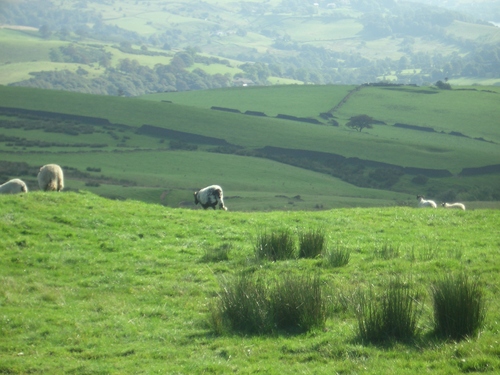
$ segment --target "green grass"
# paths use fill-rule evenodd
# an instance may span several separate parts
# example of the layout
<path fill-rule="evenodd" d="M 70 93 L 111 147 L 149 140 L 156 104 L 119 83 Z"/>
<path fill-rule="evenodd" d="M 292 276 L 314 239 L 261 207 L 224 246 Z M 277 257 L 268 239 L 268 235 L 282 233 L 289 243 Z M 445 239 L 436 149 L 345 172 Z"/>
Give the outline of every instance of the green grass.
<path fill-rule="evenodd" d="M 375 374 L 386 373 L 422 374 L 422 369 L 430 368 L 436 374 L 490 370 L 492 374 L 500 369 L 497 322 L 500 318 L 499 291 L 498 236 L 495 230 L 500 224 L 500 210 L 472 210 L 459 213 L 446 210 L 421 210 L 410 208 L 360 208 L 313 212 L 285 212 L 253 213 L 174 209 L 133 201 L 110 201 L 89 193 L 49 193 L 33 192 L 26 195 L 0 196 L 0 320 L 0 368 L 3 373 L 142 373 L 165 372 L 178 373 L 290 373 L 311 372 L 328 375 L 334 372 Z M 220 278 L 228 279 L 241 272 L 258 277 L 273 277 L 309 275 L 318 272 L 329 312 L 322 329 L 313 329 L 309 333 L 265 335 L 213 334 L 210 324 L 210 305 L 220 291 Z M 357 339 L 357 320 L 354 310 L 353 289 L 383 288 L 387 278 L 394 275 L 409 276 L 423 293 L 419 299 L 423 309 L 414 341 L 383 346 L 365 345 Z M 489 311 L 479 336 L 469 340 L 452 342 L 433 337 L 431 282 L 440 275 L 464 270 L 481 278 Z M 349 265 L 332 269 L 313 259 L 294 259 L 285 261 L 256 263 L 254 259 L 254 240 L 261 228 L 298 230 L 304 228 L 324 227 L 331 241 L 340 241 L 351 249 Z M 400 243 L 401 256 L 386 260 L 373 258 L 373 243 Z M 202 260 L 205 253 L 223 247 L 230 248 L 227 260 Z M 420 260 L 420 252 L 426 252 L 431 242 L 437 249 L 432 259 Z M 460 258 L 449 255 L 456 249 L 463 251 Z"/>
<path fill-rule="evenodd" d="M 366 87 L 356 92 L 336 113 L 340 126 L 316 125 L 267 117 L 252 116 L 209 110 L 212 105 L 271 113 L 283 113 L 306 117 L 332 109 L 353 87 L 349 86 L 298 86 L 252 87 L 168 94 L 149 97 L 145 100 L 0 86 L 0 96 L 3 106 L 58 112 L 105 118 L 116 124 L 126 124 L 129 128 L 111 130 L 96 126 L 94 134 L 69 135 L 48 133 L 42 130 L 2 129 L 2 134 L 34 141 L 57 141 L 60 146 L 50 148 L 13 146 L 6 142 L 0 143 L 3 161 L 24 161 L 35 167 L 51 161 L 84 171 L 87 167 L 102 167 L 106 177 L 134 181 L 135 185 L 128 188 L 115 184 L 107 186 L 105 181 L 91 191 L 110 197 L 126 197 L 158 203 L 161 195 L 164 204 L 177 207 L 182 202 L 192 202 L 191 191 L 213 183 L 221 184 L 229 197 L 228 207 L 238 210 L 309 209 L 341 207 L 406 204 L 415 205 L 414 196 L 420 194 L 441 199 L 446 191 L 455 191 L 455 198 L 468 202 L 493 199 L 488 191 L 498 189 L 499 175 L 466 177 L 432 178 L 424 185 L 413 184 L 411 175 L 405 175 L 392 187 L 395 191 L 358 188 L 328 175 L 254 157 L 207 153 L 212 146 L 200 146 L 197 151 L 167 151 L 169 142 L 135 133 L 135 129 L 145 124 L 201 135 L 221 138 L 234 145 L 249 149 L 273 146 L 333 153 L 405 166 L 436 169 L 441 167 L 457 175 L 463 168 L 497 164 L 499 154 L 497 144 L 472 139 L 480 137 L 499 143 L 500 139 L 493 115 L 498 112 L 495 100 L 499 92 L 495 87 L 488 88 L 492 92 L 463 90 L 438 91 L 428 88 L 407 88 L 391 89 Z M 360 107 L 368 115 L 387 123 L 359 133 L 346 128 L 343 121 L 358 113 Z M 436 128 L 434 133 L 392 127 L 395 122 Z M 68 188 L 81 189 L 89 181 L 70 178 Z M 76 143 L 107 144 L 104 148 L 76 147 Z M 459 131 L 471 138 L 446 134 L 453 131 Z M 454 102 L 458 107 L 454 113 L 449 108 Z M 175 103 L 162 103 L 168 99 Z M 34 181 L 32 176 L 23 176 Z"/>
<path fill-rule="evenodd" d="M 159 101 L 164 100 L 171 100 L 173 103 L 208 109 L 213 106 L 237 109 L 242 112 L 249 111 L 258 111 L 273 117 L 279 114 L 284 114 L 302 117 L 316 117 L 322 112 L 326 112 L 340 102 L 354 86 L 337 86 L 325 85 L 321 86 L 295 85 L 287 86 L 286 85 L 268 87 L 263 91 L 263 87 L 245 87 L 204 91 L 181 92 L 154 94 L 142 96 L 142 99 Z"/>

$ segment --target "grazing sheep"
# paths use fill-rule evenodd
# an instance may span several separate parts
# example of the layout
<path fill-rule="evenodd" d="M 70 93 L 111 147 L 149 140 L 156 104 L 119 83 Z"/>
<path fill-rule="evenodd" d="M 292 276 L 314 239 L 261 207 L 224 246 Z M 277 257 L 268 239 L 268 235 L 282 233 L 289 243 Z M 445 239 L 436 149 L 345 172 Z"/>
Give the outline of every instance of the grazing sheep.
<path fill-rule="evenodd" d="M 463 210 L 465 210 L 465 205 L 462 203 L 458 203 L 459 202 L 450 204 L 446 203 L 442 203 L 442 207 L 447 208 L 457 208 Z"/>
<path fill-rule="evenodd" d="M 417 195 L 417 200 L 419 201 L 418 206 L 419 207 L 428 207 L 437 208 L 437 206 L 435 202 L 431 200 L 425 200 L 423 196 L 419 195 Z"/>
<path fill-rule="evenodd" d="M 227 210 L 227 207 L 224 206 L 223 197 L 223 192 L 221 187 L 217 185 L 211 185 L 200 190 L 194 193 L 194 197 L 195 205 L 199 203 L 205 209 L 211 207 L 215 210 L 217 206 L 221 209 Z"/>
<path fill-rule="evenodd" d="M 64 181 L 63 172 L 60 166 L 55 164 L 48 164 L 41 167 L 37 177 L 40 190 L 47 191 L 61 191 L 64 187 Z"/>
<path fill-rule="evenodd" d="M 19 179 L 13 179 L 8 181 L 1 185 L 0 186 L 0 194 L 9 194 L 26 193 L 29 191 L 25 182 Z"/>

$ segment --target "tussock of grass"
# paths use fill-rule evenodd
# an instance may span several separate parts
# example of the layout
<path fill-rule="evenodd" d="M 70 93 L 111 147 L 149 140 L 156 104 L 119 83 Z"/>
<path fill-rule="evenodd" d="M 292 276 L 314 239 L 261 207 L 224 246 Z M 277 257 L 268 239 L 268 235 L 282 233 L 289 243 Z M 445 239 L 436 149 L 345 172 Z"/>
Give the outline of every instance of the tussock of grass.
<path fill-rule="evenodd" d="M 349 263 L 350 257 L 351 252 L 349 248 L 341 246 L 342 245 L 337 245 L 334 249 L 328 250 L 324 255 L 324 261 L 328 267 L 341 267 L 346 265 Z"/>
<path fill-rule="evenodd" d="M 295 258 L 295 242 L 293 234 L 290 229 L 283 229 L 269 234 L 265 232 L 258 235 L 255 248 L 256 259 L 260 260 L 265 259 L 273 261 L 291 259 Z"/>
<path fill-rule="evenodd" d="M 299 233 L 299 258 L 315 258 L 321 255 L 325 247 L 326 243 L 326 235 L 324 229 L 313 229 L 308 231 Z"/>
<path fill-rule="evenodd" d="M 417 323 L 421 311 L 416 304 L 416 294 L 411 288 L 409 283 L 399 278 L 393 278 L 387 284 L 384 290 L 380 296 L 376 295 L 372 288 L 368 292 L 360 291 L 358 294 L 357 317 L 358 323 L 358 330 L 360 338 L 369 342 L 380 342 L 390 340 L 403 341 L 407 341 L 415 337 L 417 333 Z"/>
<path fill-rule="evenodd" d="M 221 284 L 221 291 L 219 292 L 217 302 L 210 307 L 210 317 L 209 322 L 214 331 L 219 334 L 226 332 L 226 330 L 252 334 L 257 334 L 271 332 L 273 328 L 271 311 L 268 288 L 264 280 L 246 274 L 242 274 L 231 279 L 224 280 Z"/>
<path fill-rule="evenodd" d="M 478 279 L 470 279 L 466 273 L 461 273 L 457 275 L 447 275 L 434 282 L 431 288 L 433 300 L 435 331 L 438 335 L 457 340 L 475 336 L 483 325 L 486 317 L 486 310 L 483 290 L 480 287 Z"/>
<path fill-rule="evenodd" d="M 313 277 L 288 274 L 281 278 L 272 280 L 264 279 L 249 275 L 240 275 L 230 280 L 224 280 L 221 284 L 221 290 L 218 295 L 217 301 L 212 304 L 210 308 L 209 324 L 216 333 L 221 334 L 225 332 L 237 332 L 251 334 L 265 334 L 278 331 L 297 332 L 308 331 L 314 328 L 320 328 L 324 326 L 326 318 L 326 308 L 322 293 L 320 279 L 317 275 Z"/>

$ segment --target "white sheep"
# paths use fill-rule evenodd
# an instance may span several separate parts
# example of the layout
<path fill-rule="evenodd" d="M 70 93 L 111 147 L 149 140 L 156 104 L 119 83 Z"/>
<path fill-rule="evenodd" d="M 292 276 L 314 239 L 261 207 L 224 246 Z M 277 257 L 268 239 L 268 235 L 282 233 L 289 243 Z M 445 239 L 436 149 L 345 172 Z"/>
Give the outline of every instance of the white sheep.
<path fill-rule="evenodd" d="M 428 207 L 437 208 L 437 204 L 433 201 L 431 200 L 425 200 L 423 196 L 419 195 L 417 195 L 417 200 L 419 201 L 418 206 L 419 207 Z"/>
<path fill-rule="evenodd" d="M 19 179 L 13 179 L 8 181 L 1 185 L 0 186 L 0 194 L 9 194 L 26 193 L 29 191 L 25 182 Z"/>
<path fill-rule="evenodd" d="M 465 205 L 462 203 L 458 203 L 459 202 L 455 203 L 451 203 L 453 204 L 446 203 L 442 203 L 442 207 L 447 208 L 457 208 L 465 211 Z"/>
<path fill-rule="evenodd" d="M 217 206 L 221 209 L 227 210 L 227 206 L 226 208 L 223 201 L 223 192 L 221 187 L 217 185 L 211 185 L 200 190 L 194 193 L 194 197 L 195 205 L 199 203 L 205 209 L 211 207 L 215 210 Z"/>
<path fill-rule="evenodd" d="M 64 179 L 63 172 L 60 166 L 55 164 L 48 164 L 41 167 L 37 177 L 40 190 L 47 191 L 61 191 L 64 187 Z"/>

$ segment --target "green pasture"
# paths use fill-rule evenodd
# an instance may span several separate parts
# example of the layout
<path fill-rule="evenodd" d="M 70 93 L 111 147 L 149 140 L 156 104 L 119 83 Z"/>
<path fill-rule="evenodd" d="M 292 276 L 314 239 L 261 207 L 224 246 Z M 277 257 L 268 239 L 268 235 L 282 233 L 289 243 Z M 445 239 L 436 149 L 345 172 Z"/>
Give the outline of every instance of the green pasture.
<path fill-rule="evenodd" d="M 496 118 L 500 117 L 500 87 L 456 87 L 451 90 L 437 90 L 421 87 L 383 88 L 367 87 L 354 94 L 352 98 L 339 110 L 338 115 L 348 116 L 359 108 L 363 108 L 364 112 L 378 120 L 384 121 L 389 124 L 393 124 L 397 122 L 413 125 L 432 127 L 438 132 L 443 131 L 447 132 L 456 131 L 471 137 L 483 137 L 488 140 L 500 143 L 500 134 L 499 129 L 496 125 Z"/>
<path fill-rule="evenodd" d="M 209 109 L 213 106 L 236 109 L 244 112 L 248 110 L 262 112 L 269 116 L 275 116 L 279 114 L 285 114 L 300 117 L 318 117 L 320 113 L 326 112 L 342 100 L 355 86 L 311 85 L 280 85 L 265 88 L 259 87 L 244 87 L 224 89 L 164 93 L 141 96 L 141 99 L 161 101 L 162 100 L 169 100 L 176 104 L 180 104 Z"/>
<path fill-rule="evenodd" d="M 464 39 L 479 40 L 484 43 L 491 44 L 498 44 L 500 41 L 500 29 L 492 25 L 473 24 L 460 21 L 454 21 L 451 25 L 446 28 L 447 32 L 450 34 Z"/>
<path fill-rule="evenodd" d="M 357 38 L 363 27 L 359 22 L 354 19 L 344 19 L 336 21 L 331 21 L 327 18 L 307 17 L 283 17 L 283 19 L 278 21 L 281 28 L 295 41 L 302 43 L 317 41 L 324 41 L 348 38 Z"/>
<path fill-rule="evenodd" d="M 2 49 L 2 53 L 0 56 L 0 64 L 10 63 L 11 64 L 18 63 L 37 62 L 50 61 L 49 53 L 51 49 L 58 48 L 63 45 L 67 45 L 68 42 L 53 40 L 44 40 L 37 36 L 27 32 L 18 30 L 4 29 L 0 28 L 0 44 Z"/>
<path fill-rule="evenodd" d="M 498 246 L 500 211 L 483 209 L 462 211 L 403 208 L 351 208 L 315 212 L 297 211 L 258 213 L 173 209 L 131 200 L 119 201 L 104 199 L 88 192 L 30 193 L 23 195 L 0 195 L 0 307 L 0 372 L 14 374 L 37 373 L 173 373 L 181 374 L 225 373 L 407 374 L 497 373 L 500 369 L 498 341 L 500 312 Z M 288 275 L 319 275 L 328 312 L 324 329 L 301 333 L 277 333 L 270 335 L 215 334 L 208 323 L 210 307 L 221 290 L 221 282 L 243 273 L 263 278 L 280 279 Z M 378 295 L 392 276 L 407 278 L 409 287 L 418 291 L 417 305 L 421 311 L 416 339 L 405 342 L 390 342 L 384 345 L 369 344 L 359 339 L 356 316 L 356 293 L 371 290 Z M 448 341 L 434 335 L 430 286 L 437 278 L 461 272 L 478 279 L 487 304 L 486 321 L 478 336 L 459 341 Z M 295 238 L 305 230 L 325 229 L 328 249 L 343 248 L 350 250 L 350 261 L 345 267 L 329 268 L 320 259 L 294 259 L 272 262 L 255 260 L 255 243 L 258 233 L 289 229 Z M 211 260 L 206 256 L 222 248 L 229 249 L 228 260 Z M 385 245 L 397 249 L 390 257 L 380 256 Z"/>
<path fill-rule="evenodd" d="M 113 152 L 29 153 L 1 154 L 1 159 L 7 161 L 22 161 L 36 167 L 49 163 L 56 163 L 64 167 L 75 168 L 83 172 L 88 168 L 100 168 L 101 172 L 91 173 L 89 178 L 76 178 L 66 177 L 65 189 L 82 189 L 89 190 L 101 195 L 141 199 L 149 202 L 166 204 L 177 208 L 182 201 L 192 203 L 194 191 L 212 184 L 218 184 L 222 186 L 227 197 L 231 197 L 227 203 L 231 210 L 312 209 L 317 205 L 323 208 L 339 207 L 384 205 L 396 205 L 406 201 L 413 203 L 413 195 L 382 190 L 359 188 L 330 176 L 264 159 L 204 152 L 156 150 L 158 151 Z M 27 182 L 30 190 L 38 190 L 37 184 L 32 175 Z M 122 183 L 107 184 L 100 176 L 110 177 Z M 86 182 L 93 181 L 93 177 L 102 185 L 98 187 L 85 186 Z M 164 191 L 169 191 L 162 202 L 159 198 Z"/>
<path fill-rule="evenodd" d="M 228 73 L 232 75 L 239 73 L 242 73 L 242 70 L 236 67 L 230 67 L 226 65 L 220 64 L 212 64 L 208 65 L 201 63 L 195 63 L 190 67 L 186 70 L 192 71 L 196 69 L 200 69 L 207 73 L 211 75 L 220 74 L 224 75 L 224 74 Z"/>
<path fill-rule="evenodd" d="M 487 140 L 498 142 L 500 138 L 495 130 L 496 94 L 470 91 L 439 92 L 435 95 L 418 93 L 419 88 L 406 93 L 382 88 L 364 88 L 355 94 L 335 114 L 341 123 L 339 127 L 310 124 L 293 121 L 259 117 L 198 108 L 190 106 L 130 98 L 108 97 L 21 88 L 0 87 L 0 95 L 5 106 L 87 115 L 107 118 L 113 123 L 130 125 L 136 127 L 146 124 L 197 134 L 225 139 L 229 143 L 249 148 L 272 146 L 336 153 L 348 157 L 356 157 L 408 166 L 449 169 L 455 172 L 462 168 L 496 164 L 498 160 L 498 147 L 494 144 L 448 135 L 402 129 L 387 131 L 387 125 L 375 125 L 373 129 L 357 132 L 343 126 L 352 115 L 365 114 L 388 123 L 399 122 L 422 126 L 435 126 L 436 131 L 460 131 L 470 137 L 483 137 Z M 292 88 L 296 94 L 318 89 L 317 100 L 322 103 L 323 110 L 328 111 L 349 87 L 341 86 L 297 86 Z M 287 94 L 280 100 L 274 93 L 280 87 L 249 90 L 256 97 L 258 92 L 262 92 L 261 97 L 277 103 L 281 101 L 283 110 L 288 100 Z M 456 115 L 445 103 L 452 105 L 453 99 L 462 99 L 464 107 L 477 112 L 471 115 L 457 108 L 462 117 Z M 233 92 L 244 92 L 249 88 L 235 88 Z M 428 119 L 435 122 L 415 121 L 419 119 Z M 326 93 L 329 87 L 332 91 L 331 97 Z M 480 110 L 472 106 L 475 101 Z M 196 96 L 200 92 L 190 92 Z M 435 118 L 442 120 L 437 124 Z M 248 108 L 255 111 L 260 108 Z M 467 102 L 468 94 L 471 100 Z"/>

